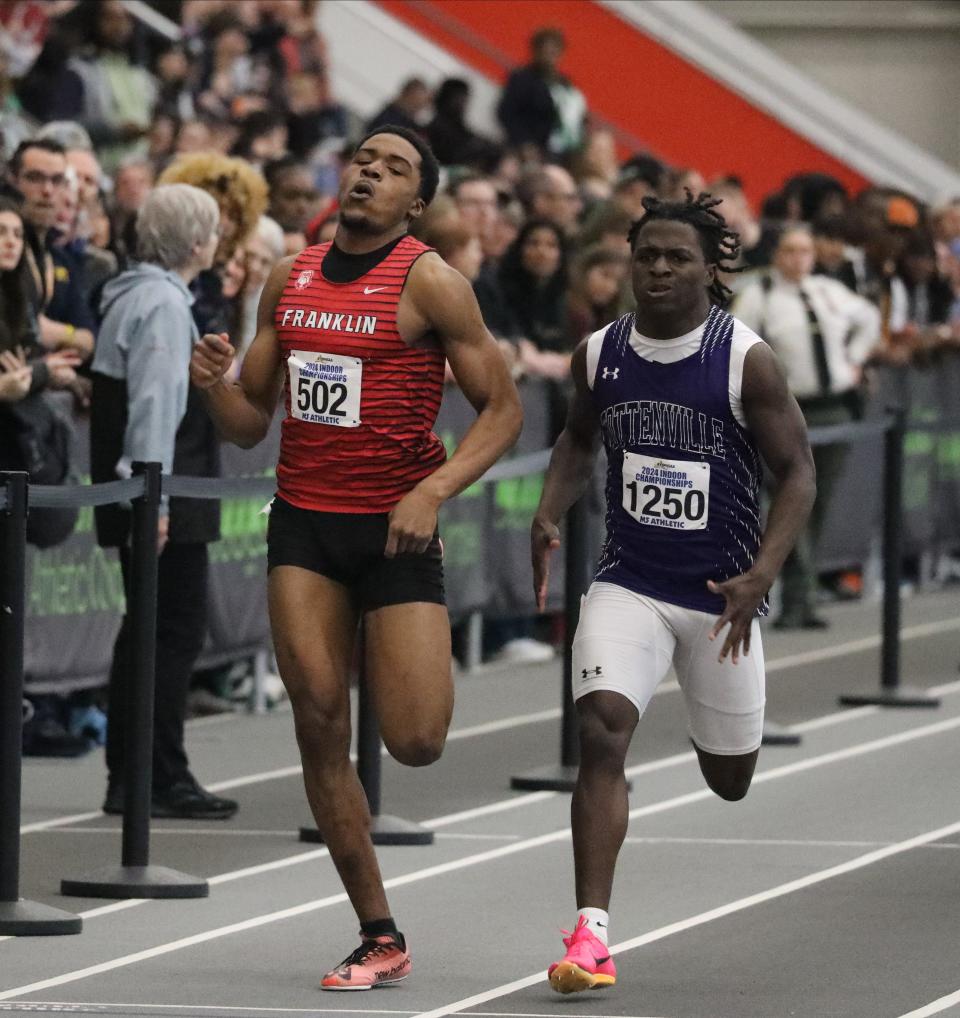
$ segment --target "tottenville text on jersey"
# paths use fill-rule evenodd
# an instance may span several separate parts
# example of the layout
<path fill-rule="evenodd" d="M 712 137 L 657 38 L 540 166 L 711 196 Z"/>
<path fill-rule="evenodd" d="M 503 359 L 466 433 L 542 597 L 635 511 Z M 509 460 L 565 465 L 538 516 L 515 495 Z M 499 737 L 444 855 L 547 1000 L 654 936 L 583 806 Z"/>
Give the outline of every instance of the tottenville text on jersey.
<path fill-rule="evenodd" d="M 668 447 L 676 450 L 722 458 L 725 452 L 723 421 L 683 405 L 651 400 L 636 400 L 614 404 L 601 413 L 601 426 L 608 448 L 617 449 L 641 446 Z"/>

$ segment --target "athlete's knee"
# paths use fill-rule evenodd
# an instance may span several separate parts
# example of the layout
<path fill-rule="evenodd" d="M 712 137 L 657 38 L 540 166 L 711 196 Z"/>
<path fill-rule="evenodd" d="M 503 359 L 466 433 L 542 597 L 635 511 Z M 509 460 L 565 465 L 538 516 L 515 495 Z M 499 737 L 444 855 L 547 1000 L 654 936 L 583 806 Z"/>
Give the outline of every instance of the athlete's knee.
<path fill-rule="evenodd" d="M 417 726 L 411 725 L 408 730 L 398 733 L 384 734 L 384 743 L 390 754 L 399 762 L 407 766 L 416 767 L 427 766 L 437 761 L 442 754 L 446 739 L 446 728 L 437 726 Z"/>
<path fill-rule="evenodd" d="M 705 775 L 707 783 L 713 792 L 726 801 L 731 802 L 739 801 L 745 798 L 752 782 L 750 777 L 745 778 L 709 775 Z"/>
<path fill-rule="evenodd" d="M 351 730 L 348 705 L 339 697 L 330 697 L 305 685 L 290 692 L 296 738 L 301 750 L 312 755 L 318 752 L 330 753 L 344 748 L 349 751 Z"/>
<path fill-rule="evenodd" d="M 709 788 L 724 801 L 735 802 L 744 799 L 750 787 L 758 755 L 758 751 L 743 755 L 729 756 L 708 753 L 700 748 L 696 747 L 702 774 Z"/>
<path fill-rule="evenodd" d="M 589 767 L 606 764 L 621 769 L 631 740 L 634 724 L 624 724 L 624 719 L 616 717 L 608 712 L 593 710 L 588 705 L 579 710 L 579 740 L 582 758 Z"/>

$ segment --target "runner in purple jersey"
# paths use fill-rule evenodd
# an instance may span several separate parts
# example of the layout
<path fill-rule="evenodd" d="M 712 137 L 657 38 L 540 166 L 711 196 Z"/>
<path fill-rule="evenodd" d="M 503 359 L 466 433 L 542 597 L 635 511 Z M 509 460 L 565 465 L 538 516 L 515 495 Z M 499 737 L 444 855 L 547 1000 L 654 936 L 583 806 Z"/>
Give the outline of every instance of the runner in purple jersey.
<path fill-rule="evenodd" d="M 717 276 L 735 260 L 740 240 L 714 208 L 720 202 L 688 193 L 685 203 L 644 199 L 645 214 L 630 230 L 633 289 L 638 308 L 580 343 L 571 361 L 575 390 L 565 428 L 555 445 L 531 535 L 535 593 L 541 610 L 545 602 L 551 552 L 560 545 L 558 523 L 587 487 L 600 438 L 608 456 L 606 538 L 594 582 L 584 599 L 573 649 L 573 693 L 578 709 L 581 764 L 571 807 L 578 916 L 563 958 L 547 971 L 553 989 L 565 993 L 614 984 L 617 972 L 607 949 L 610 895 L 617 856 L 628 827 L 628 804 L 624 765 L 632 735 L 657 685 L 673 665 L 685 699 L 690 733 L 706 784 L 726 801 L 742 800 L 751 784 L 762 736 L 765 669 L 757 617 L 766 613 L 766 594 L 806 522 L 815 497 L 814 468 L 804 421 L 776 357 L 760 337 L 722 310 L 730 293 Z M 764 529 L 758 502 L 762 462 L 778 483 Z"/>

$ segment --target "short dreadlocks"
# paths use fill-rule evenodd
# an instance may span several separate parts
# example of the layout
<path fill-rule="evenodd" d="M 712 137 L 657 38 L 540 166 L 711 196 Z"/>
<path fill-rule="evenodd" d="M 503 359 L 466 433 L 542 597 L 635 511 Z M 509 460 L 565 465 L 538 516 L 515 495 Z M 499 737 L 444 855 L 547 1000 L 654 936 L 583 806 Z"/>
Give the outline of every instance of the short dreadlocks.
<path fill-rule="evenodd" d="M 697 230 L 705 260 L 724 272 L 737 272 L 743 269 L 734 264 L 740 250 L 740 241 L 738 233 L 728 228 L 724 217 L 714 209 L 722 200 L 713 198 L 707 193 L 701 193 L 695 198 L 690 190 L 686 189 L 686 201 L 664 201 L 652 196 L 642 198 L 645 214 L 633 223 L 628 235 L 630 246 L 633 251 L 640 231 L 649 222 L 663 220 L 687 223 Z M 718 275 L 709 289 L 711 302 L 725 308 L 733 292 L 721 282 Z"/>

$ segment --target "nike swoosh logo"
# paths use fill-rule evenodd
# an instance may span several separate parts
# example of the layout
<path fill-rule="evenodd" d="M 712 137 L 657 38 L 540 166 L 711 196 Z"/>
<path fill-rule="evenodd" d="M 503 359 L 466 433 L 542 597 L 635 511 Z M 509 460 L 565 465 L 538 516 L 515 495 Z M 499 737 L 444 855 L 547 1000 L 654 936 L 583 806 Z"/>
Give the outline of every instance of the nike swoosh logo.
<path fill-rule="evenodd" d="M 594 958 L 595 964 L 600 965 L 610 961 L 610 956 L 608 955 L 598 959 L 595 955 Z"/>
<path fill-rule="evenodd" d="M 365 287 L 363 291 L 365 295 L 369 295 L 386 289 L 388 287 Z"/>

